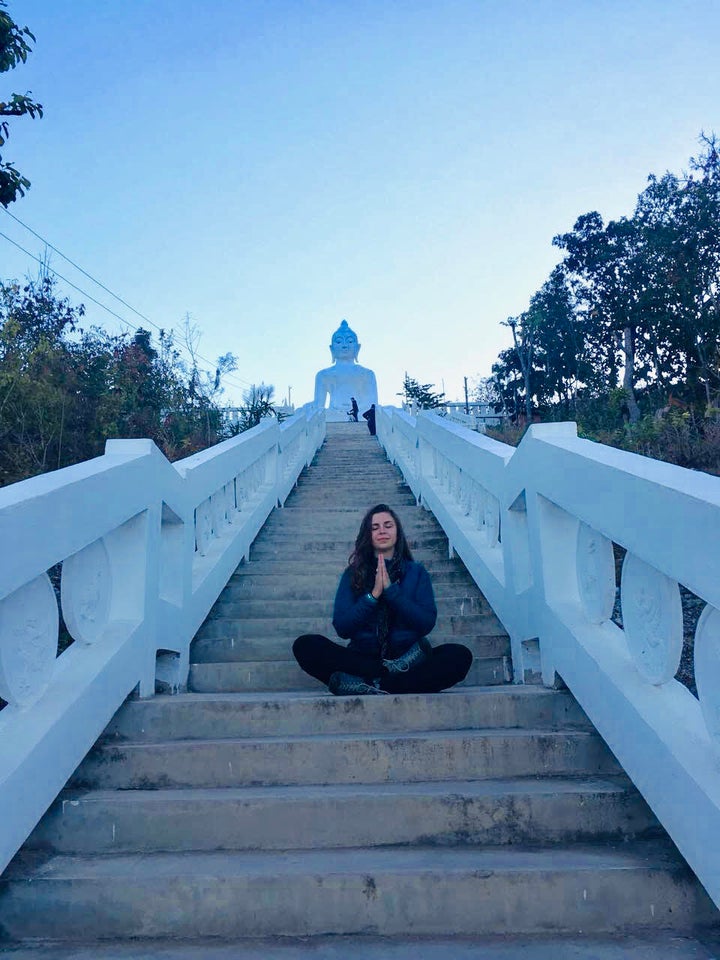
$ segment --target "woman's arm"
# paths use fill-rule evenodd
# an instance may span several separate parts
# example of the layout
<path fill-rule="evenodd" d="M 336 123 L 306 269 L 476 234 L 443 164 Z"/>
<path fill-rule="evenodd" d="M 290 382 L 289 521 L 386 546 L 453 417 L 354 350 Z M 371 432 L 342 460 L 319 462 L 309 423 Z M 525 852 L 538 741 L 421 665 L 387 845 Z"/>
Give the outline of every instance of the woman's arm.
<path fill-rule="evenodd" d="M 424 567 L 418 563 L 417 568 L 418 575 L 414 586 L 406 580 L 402 583 L 392 583 L 384 592 L 385 598 L 395 613 L 402 617 L 403 621 L 412 629 L 425 636 L 434 628 L 437 618 L 437 612 L 431 579 Z"/>
<path fill-rule="evenodd" d="M 344 639 L 351 639 L 359 628 L 371 625 L 377 602 L 366 594 L 356 596 L 351 585 L 350 569 L 346 569 L 341 577 L 335 596 L 333 616 L 333 626 L 340 637 Z"/>

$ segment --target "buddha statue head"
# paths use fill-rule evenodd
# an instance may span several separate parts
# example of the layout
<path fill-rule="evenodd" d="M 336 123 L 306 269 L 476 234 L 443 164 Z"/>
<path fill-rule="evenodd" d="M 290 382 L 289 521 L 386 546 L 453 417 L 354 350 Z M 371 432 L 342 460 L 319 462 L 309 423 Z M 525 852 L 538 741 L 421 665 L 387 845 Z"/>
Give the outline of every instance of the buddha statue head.
<path fill-rule="evenodd" d="M 348 326 L 347 321 L 343 319 L 340 326 L 333 334 L 331 340 L 330 348 L 333 361 L 339 361 L 352 362 L 356 361 L 360 346 L 355 332 Z"/>

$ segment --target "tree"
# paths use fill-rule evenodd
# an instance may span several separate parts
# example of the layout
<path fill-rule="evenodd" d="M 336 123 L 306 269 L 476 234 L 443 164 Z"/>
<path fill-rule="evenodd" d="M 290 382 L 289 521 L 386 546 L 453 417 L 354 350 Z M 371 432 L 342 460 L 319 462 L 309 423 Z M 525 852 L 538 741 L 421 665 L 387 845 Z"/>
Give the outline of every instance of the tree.
<path fill-rule="evenodd" d="M 406 373 L 404 378 L 403 387 L 403 391 L 398 395 L 403 397 L 405 403 L 409 405 L 414 404 L 420 409 L 433 409 L 443 405 L 445 402 L 445 395 L 443 391 L 439 393 L 432 390 L 434 384 L 430 383 L 424 384 L 420 384 Z"/>
<path fill-rule="evenodd" d="M 276 412 L 273 404 L 274 386 L 261 383 L 257 385 L 253 384 L 243 394 L 243 405 L 238 423 L 237 433 L 239 433 L 258 425 L 264 417 L 274 416 Z"/>
<path fill-rule="evenodd" d="M 213 442 L 211 438 L 221 430 L 221 417 L 217 402 L 223 393 L 222 378 L 237 368 L 237 360 L 230 351 L 217 359 L 215 371 L 211 374 L 200 368 L 198 349 L 201 333 L 190 314 L 186 314 L 184 320 L 183 343 L 191 358 L 191 364 L 189 374 L 189 403 L 204 415 L 205 429 L 205 447 Z"/>
<path fill-rule="evenodd" d="M 17 284 L 0 284 L 0 453 L 0 484 L 61 466 L 67 451 L 67 425 L 72 398 L 77 392 L 74 367 L 66 334 L 75 330 L 84 311 L 55 296 L 52 280 L 44 278 L 21 287 Z"/>
<path fill-rule="evenodd" d="M 514 355 L 521 373 L 524 388 L 525 408 L 525 417 L 529 424 L 532 418 L 532 402 L 534 381 L 533 369 L 536 353 L 536 344 L 538 333 L 538 320 L 537 311 L 532 310 L 532 304 L 530 309 L 518 317 L 510 317 L 503 323 L 512 330 L 514 349 Z"/>
<path fill-rule="evenodd" d="M 132 335 L 113 336 L 99 329 L 82 330 L 83 309 L 56 295 L 53 277 L 44 275 L 23 285 L 0 282 L 0 485 L 101 455 L 107 438 L 150 437 L 172 461 L 219 441 L 223 434 L 221 412 L 212 399 L 199 394 L 195 384 L 209 379 L 218 390 L 221 367 L 212 375 L 193 370 L 189 375 L 169 334 L 162 331 L 154 343 L 149 331 L 140 328 Z"/>
<path fill-rule="evenodd" d="M 7 6 L 5 0 L 0 0 L 0 73 L 6 72 L 25 62 L 35 40 L 34 36 L 27 27 L 19 27 L 4 10 Z M 3 162 L 0 154 L 0 204 L 6 207 L 17 199 L 18 195 L 23 196 L 30 185 L 29 180 L 20 174 L 14 166 L 8 162 Z M 43 116 L 42 105 L 33 100 L 29 92 L 25 94 L 11 94 L 8 101 L 0 100 L 0 117 L 19 117 L 27 115 L 33 118 Z M 0 149 L 5 145 L 9 135 L 9 125 L 7 120 L 0 120 Z"/>
<path fill-rule="evenodd" d="M 504 406 L 504 402 L 500 383 L 495 376 L 489 377 L 478 377 L 473 379 L 471 395 L 472 401 L 493 408 L 495 412 L 500 412 Z"/>

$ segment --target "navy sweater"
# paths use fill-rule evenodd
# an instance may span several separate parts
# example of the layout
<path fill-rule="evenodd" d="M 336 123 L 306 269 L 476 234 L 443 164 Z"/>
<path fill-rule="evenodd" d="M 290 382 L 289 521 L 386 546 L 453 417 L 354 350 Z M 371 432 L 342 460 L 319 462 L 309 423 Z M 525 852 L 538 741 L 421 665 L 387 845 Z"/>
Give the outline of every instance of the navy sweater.
<path fill-rule="evenodd" d="M 342 575 L 337 590 L 334 605 L 333 626 L 341 638 L 350 640 L 349 647 L 372 656 L 380 656 L 380 642 L 378 636 L 378 619 L 380 603 L 387 603 L 389 617 L 388 650 L 387 657 L 392 658 L 400 656 L 415 642 L 429 633 L 436 624 L 437 612 L 431 580 L 423 565 L 414 561 L 406 561 L 399 581 L 390 585 L 384 592 L 380 602 L 370 599 L 366 593 L 357 595 L 351 586 L 351 573 L 348 567 Z"/>

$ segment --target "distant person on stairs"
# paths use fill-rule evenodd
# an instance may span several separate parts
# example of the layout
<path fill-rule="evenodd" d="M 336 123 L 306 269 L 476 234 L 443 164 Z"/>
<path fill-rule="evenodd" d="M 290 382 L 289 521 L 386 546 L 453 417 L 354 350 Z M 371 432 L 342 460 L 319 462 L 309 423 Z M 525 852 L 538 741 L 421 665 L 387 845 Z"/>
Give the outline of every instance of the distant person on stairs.
<path fill-rule="evenodd" d="M 362 414 L 363 418 L 367 421 L 369 431 L 372 436 L 376 435 L 376 413 L 375 404 L 372 404 L 371 407 Z"/>
<path fill-rule="evenodd" d="M 379 504 L 367 512 L 362 522 L 348 566 L 342 575 L 335 596 L 333 624 L 339 636 L 350 641 L 347 647 L 320 635 L 312 634 L 298 637 L 293 646 L 293 654 L 303 670 L 324 683 L 334 695 L 438 692 L 464 680 L 472 661 L 471 651 L 461 644 L 443 644 L 433 648 L 426 637 L 436 624 L 437 612 L 431 580 L 425 568 L 413 559 L 399 519 L 387 504 Z"/>

